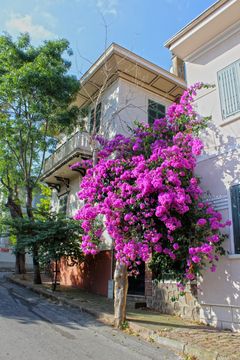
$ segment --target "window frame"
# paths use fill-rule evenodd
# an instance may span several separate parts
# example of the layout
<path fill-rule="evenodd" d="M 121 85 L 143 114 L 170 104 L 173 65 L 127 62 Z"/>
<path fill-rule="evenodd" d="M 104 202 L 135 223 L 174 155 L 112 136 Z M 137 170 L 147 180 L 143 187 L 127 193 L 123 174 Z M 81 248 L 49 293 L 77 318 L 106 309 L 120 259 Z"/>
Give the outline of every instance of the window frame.
<path fill-rule="evenodd" d="M 239 186 L 240 188 L 240 183 L 236 182 L 229 186 L 228 191 L 228 199 L 229 207 L 228 205 L 229 219 L 230 219 L 232 223 L 230 227 L 230 245 L 231 255 L 236 256 L 240 256 L 240 229 L 239 232 L 239 241 L 238 239 L 239 244 L 237 245 L 239 248 L 238 252 L 236 249 L 236 244 L 234 232 L 233 212 L 232 202 L 231 189 L 236 186 Z"/>
<path fill-rule="evenodd" d="M 150 98 L 148 98 L 148 104 L 147 113 L 148 117 L 147 121 L 150 126 L 152 126 L 154 122 L 154 120 L 158 118 L 162 118 L 165 117 L 166 113 L 166 105 L 165 105 L 158 101 L 154 100 Z M 159 116 L 157 115 L 156 114 L 157 118 L 156 116 L 151 123 L 149 120 L 150 120 L 150 113 L 149 115 L 150 105 L 152 103 L 154 103 L 154 105 L 159 105 L 163 107 L 164 109 L 164 115 Z M 161 109 L 159 112 L 158 110 L 158 113 L 162 113 Z"/>
<path fill-rule="evenodd" d="M 68 202 L 69 196 L 69 192 L 70 191 L 66 192 L 58 196 L 58 214 L 66 215 L 67 217 L 68 209 Z M 63 207 L 61 204 L 61 200 L 65 200 L 66 201 L 66 205 L 65 203 Z M 65 212 L 61 211 L 63 210 L 61 209 L 65 207 L 65 209 L 66 207 Z"/>

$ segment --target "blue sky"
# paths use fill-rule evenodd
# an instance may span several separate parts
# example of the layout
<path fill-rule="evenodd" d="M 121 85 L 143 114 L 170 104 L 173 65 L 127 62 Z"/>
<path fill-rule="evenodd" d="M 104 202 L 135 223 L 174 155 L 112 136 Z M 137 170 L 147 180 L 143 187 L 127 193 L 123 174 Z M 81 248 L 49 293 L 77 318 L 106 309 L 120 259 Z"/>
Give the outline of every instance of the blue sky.
<path fill-rule="evenodd" d="M 80 77 L 105 49 L 105 41 L 108 45 L 112 42 L 116 42 L 166 69 L 170 68 L 171 58 L 169 51 L 163 47 L 164 42 L 190 21 L 215 2 L 215 0 L 0 0 L 1 11 L 0 16 L 0 30 L 9 32 L 14 37 L 21 32 L 29 32 L 35 45 L 43 40 L 57 38 L 65 38 L 69 40 L 74 53 L 72 59 L 72 68 L 71 72 Z M 107 27 L 107 39 L 105 33 Z"/>

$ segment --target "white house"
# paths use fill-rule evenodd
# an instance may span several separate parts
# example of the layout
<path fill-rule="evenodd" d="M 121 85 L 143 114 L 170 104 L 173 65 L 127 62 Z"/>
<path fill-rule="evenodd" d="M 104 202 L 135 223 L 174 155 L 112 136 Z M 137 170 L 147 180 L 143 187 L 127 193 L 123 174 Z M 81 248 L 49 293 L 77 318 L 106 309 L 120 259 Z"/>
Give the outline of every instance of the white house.
<path fill-rule="evenodd" d="M 173 73 L 182 75 L 185 70 L 185 75 L 188 85 L 201 81 L 205 83 L 215 84 L 215 88 L 210 89 L 199 92 L 196 102 L 196 109 L 203 116 L 212 116 L 212 123 L 202 136 L 205 146 L 205 153 L 198 161 L 197 172 L 202 179 L 203 188 L 211 193 L 207 196 L 214 206 L 223 213 L 224 217 L 232 220 L 232 225 L 229 232 L 229 239 L 225 245 L 227 253 L 219 262 L 216 273 L 206 272 L 201 283 L 198 293 L 198 299 L 201 307 L 200 312 L 200 320 L 213 325 L 240 331 L 240 0 L 219 0 L 166 42 L 165 46 L 173 53 Z"/>
<path fill-rule="evenodd" d="M 69 169 L 69 165 L 92 156 L 89 132 L 91 132 L 94 109 L 96 109 L 96 126 L 101 134 L 109 138 L 118 133 L 127 134 L 134 121 L 151 122 L 156 118 L 164 116 L 166 108 L 181 95 L 186 87 L 185 81 L 156 65 L 126 49 L 116 44 L 112 44 L 89 69 L 80 80 L 81 86 L 76 102 L 81 109 L 86 126 L 84 132 L 77 131 L 69 138 L 62 141 L 54 153 L 46 160 L 42 176 L 42 180 L 54 189 L 54 208 L 63 210 L 71 217 L 80 205 L 77 195 L 82 175 L 84 170 L 73 171 Z M 107 245 L 105 250 L 93 258 L 88 258 L 88 264 L 83 265 L 82 269 L 75 267 L 69 269 L 62 267 L 61 276 L 62 283 L 76 285 L 106 296 L 108 292 L 108 281 L 112 279 L 113 271 L 113 257 L 111 246 Z M 133 291 L 144 294 L 144 277 L 139 285 L 135 284 Z"/>

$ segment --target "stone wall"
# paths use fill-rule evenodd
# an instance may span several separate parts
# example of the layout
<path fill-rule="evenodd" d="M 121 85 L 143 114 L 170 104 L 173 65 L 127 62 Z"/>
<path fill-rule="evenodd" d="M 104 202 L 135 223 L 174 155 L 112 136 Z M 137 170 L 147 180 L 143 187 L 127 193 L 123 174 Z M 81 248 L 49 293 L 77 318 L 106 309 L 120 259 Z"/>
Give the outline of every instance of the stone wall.
<path fill-rule="evenodd" d="M 146 302 L 151 301 L 152 297 L 153 290 L 152 279 L 152 273 L 148 266 L 147 262 L 145 265 L 145 292 Z"/>
<path fill-rule="evenodd" d="M 162 313 L 181 316 L 183 318 L 195 321 L 200 321 L 200 306 L 197 299 L 197 290 L 196 285 L 187 285 L 185 291 L 185 295 L 181 296 L 178 288 L 175 282 L 152 282 L 152 296 L 146 296 L 147 304 L 148 307 L 159 311 Z"/>

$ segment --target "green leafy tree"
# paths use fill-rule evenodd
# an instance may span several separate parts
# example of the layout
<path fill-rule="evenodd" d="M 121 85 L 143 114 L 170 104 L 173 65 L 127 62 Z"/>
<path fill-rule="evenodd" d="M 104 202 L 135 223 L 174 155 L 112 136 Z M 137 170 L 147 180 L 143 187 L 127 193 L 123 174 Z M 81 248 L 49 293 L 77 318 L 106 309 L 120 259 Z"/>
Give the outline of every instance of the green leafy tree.
<path fill-rule="evenodd" d="M 65 53 L 71 55 L 68 40 L 45 41 L 42 45 L 35 47 L 31 45 L 29 35 L 24 33 L 14 42 L 10 36 L 6 35 L 0 36 L 0 130 L 1 134 L 0 145 L 0 178 L 9 199 L 8 206 L 12 218 L 17 217 L 22 217 L 22 211 L 20 212 L 19 196 L 15 196 L 20 189 L 26 200 L 24 205 L 27 217 L 33 222 L 35 222 L 32 203 L 34 192 L 38 187 L 46 155 L 55 149 L 57 135 L 66 131 L 70 132 L 77 123 L 79 110 L 76 106 L 72 105 L 79 88 L 79 82 L 75 77 L 68 74 L 71 64 L 63 57 Z M 36 284 L 41 282 L 38 260 L 37 247 L 33 251 L 33 259 L 35 276 L 34 280 Z"/>
<path fill-rule="evenodd" d="M 55 276 L 53 276 L 53 288 L 55 291 L 58 279 L 57 272 L 61 259 L 65 258 L 67 261 L 67 265 L 72 266 L 80 263 L 84 260 L 84 256 L 80 246 L 82 234 L 82 230 L 79 226 L 79 223 L 71 219 L 69 219 L 60 214 L 53 214 L 44 222 L 38 222 L 38 229 L 36 237 L 36 241 L 40 244 L 39 249 L 39 261 L 46 269 L 50 263 L 55 270 Z"/>
<path fill-rule="evenodd" d="M 8 226 L 6 225 L 6 221 L 10 215 L 12 219 L 21 218 L 23 217 L 20 195 L 20 188 L 22 185 L 22 181 L 21 174 L 18 173 L 17 168 L 17 164 L 14 158 L 7 151 L 5 152 L 0 148 L 0 171 L 1 179 L 0 177 L 1 185 L 1 209 L 0 222 L 1 232 L 8 232 Z M 16 251 L 15 256 L 16 254 L 15 271 L 17 274 L 26 272 L 25 263 L 25 251 Z M 10 240 L 18 241 L 17 240 L 18 235 L 12 237 L 10 235 Z"/>
<path fill-rule="evenodd" d="M 37 259 L 43 267 L 47 267 L 50 264 L 54 264 L 57 269 L 59 263 L 62 258 L 66 258 L 68 265 L 73 265 L 83 261 L 84 260 L 84 256 L 80 246 L 82 234 L 83 232 L 77 221 L 65 217 L 61 214 L 48 213 L 48 214 L 42 212 L 36 211 L 34 223 L 28 218 L 20 218 L 15 221 L 11 220 L 9 223 L 12 229 L 12 233 L 18 234 L 18 241 L 16 245 L 16 251 L 22 251 L 26 249 L 32 254 L 37 246 L 38 251 L 38 257 Z M 55 287 L 57 278 L 55 277 Z"/>

